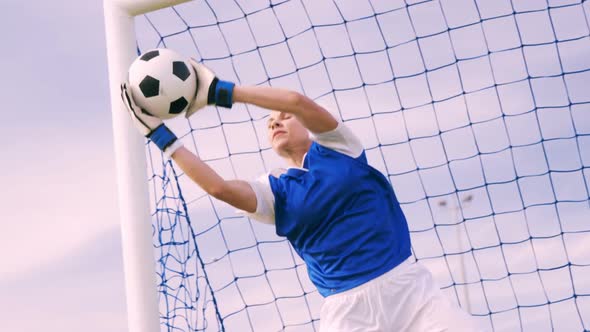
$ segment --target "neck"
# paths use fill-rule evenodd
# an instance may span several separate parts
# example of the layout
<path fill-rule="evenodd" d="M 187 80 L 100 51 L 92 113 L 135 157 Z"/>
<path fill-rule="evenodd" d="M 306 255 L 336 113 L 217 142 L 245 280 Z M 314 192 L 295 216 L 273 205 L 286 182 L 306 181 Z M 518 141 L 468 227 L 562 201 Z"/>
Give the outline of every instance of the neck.
<path fill-rule="evenodd" d="M 311 140 L 304 146 L 288 151 L 286 151 L 284 158 L 287 162 L 290 167 L 302 167 L 303 165 L 303 159 L 305 155 L 308 151 L 312 143 Z"/>

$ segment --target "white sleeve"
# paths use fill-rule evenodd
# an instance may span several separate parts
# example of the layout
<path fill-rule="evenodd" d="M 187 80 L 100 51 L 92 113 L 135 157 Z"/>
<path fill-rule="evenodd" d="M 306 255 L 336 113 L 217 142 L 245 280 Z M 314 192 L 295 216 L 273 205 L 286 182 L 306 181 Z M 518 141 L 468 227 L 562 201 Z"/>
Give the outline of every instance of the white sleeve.
<path fill-rule="evenodd" d="M 360 157 L 364 149 L 361 142 L 350 129 L 343 122 L 339 122 L 336 128 L 327 132 L 317 134 L 311 133 L 310 137 L 314 141 L 323 146 L 354 158 Z"/>
<path fill-rule="evenodd" d="M 253 190 L 256 196 L 257 201 L 257 205 L 255 213 L 250 213 L 244 212 L 251 218 L 266 224 L 275 224 L 275 218 L 274 203 L 275 201 L 270 184 L 269 178 L 269 174 L 265 174 L 253 181 L 248 181 Z"/>

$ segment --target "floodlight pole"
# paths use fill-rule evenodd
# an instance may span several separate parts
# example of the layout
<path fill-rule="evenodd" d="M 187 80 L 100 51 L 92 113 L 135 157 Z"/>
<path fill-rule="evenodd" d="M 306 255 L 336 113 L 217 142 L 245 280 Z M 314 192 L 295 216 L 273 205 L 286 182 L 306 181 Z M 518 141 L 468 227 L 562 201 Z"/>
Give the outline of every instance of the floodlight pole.
<path fill-rule="evenodd" d="M 461 205 L 454 205 L 450 207 L 447 200 L 443 200 L 439 202 L 439 206 L 450 209 L 452 214 L 453 220 L 459 220 L 461 206 L 468 206 L 473 200 L 473 195 L 468 195 L 461 200 Z M 472 314 L 471 309 L 472 309 L 470 297 L 469 287 L 467 281 L 467 273 L 466 269 L 465 258 L 462 256 L 460 260 L 460 273 L 462 277 L 465 282 L 465 296 L 466 300 L 465 307 L 466 311 L 470 314 Z M 458 243 L 462 244 L 464 239 L 462 233 L 458 227 L 456 235 Z"/>
<path fill-rule="evenodd" d="M 134 17 L 152 11 L 186 2 L 190 0 L 104 0 L 104 11 L 109 80 L 114 140 L 114 148 L 117 170 L 117 177 L 123 253 L 128 322 L 129 332 L 159 332 L 160 330 L 155 263 L 150 212 L 149 195 L 146 172 L 145 141 L 133 126 L 120 98 L 120 83 L 126 79 L 128 68 L 137 55 Z"/>

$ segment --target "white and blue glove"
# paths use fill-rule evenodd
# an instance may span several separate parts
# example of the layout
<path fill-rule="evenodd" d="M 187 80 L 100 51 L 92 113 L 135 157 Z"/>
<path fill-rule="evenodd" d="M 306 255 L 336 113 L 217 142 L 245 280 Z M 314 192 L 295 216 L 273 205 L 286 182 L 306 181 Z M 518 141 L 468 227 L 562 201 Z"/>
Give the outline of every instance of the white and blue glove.
<path fill-rule="evenodd" d="M 135 104 L 131 94 L 127 87 L 128 82 L 121 84 L 121 97 L 136 127 L 141 134 L 148 138 L 162 150 L 169 159 L 175 151 L 184 145 L 178 140 L 175 134 L 165 125 L 161 119 L 152 115 Z M 235 84 L 231 82 L 219 80 L 210 69 L 191 58 L 190 61 L 197 75 L 197 90 L 195 98 L 191 103 L 186 113 L 186 118 L 188 118 L 197 111 L 210 104 L 231 109 L 233 102 L 233 91 Z"/>
<path fill-rule="evenodd" d="M 214 105 L 227 108 L 231 108 L 233 103 L 233 91 L 235 84 L 232 82 L 219 80 L 210 69 L 191 58 L 190 60 L 189 60 L 195 71 L 197 76 L 197 89 L 196 96 L 186 113 L 186 118 L 189 118 L 194 113 L 207 105 Z"/>
<path fill-rule="evenodd" d="M 163 151 L 166 157 L 170 158 L 174 152 L 184 145 L 178 140 L 174 133 L 170 129 L 166 127 L 162 120 L 150 114 L 136 105 L 127 87 L 127 83 L 123 83 L 121 86 L 121 97 L 128 111 L 135 126 L 142 135 L 148 138 Z"/>

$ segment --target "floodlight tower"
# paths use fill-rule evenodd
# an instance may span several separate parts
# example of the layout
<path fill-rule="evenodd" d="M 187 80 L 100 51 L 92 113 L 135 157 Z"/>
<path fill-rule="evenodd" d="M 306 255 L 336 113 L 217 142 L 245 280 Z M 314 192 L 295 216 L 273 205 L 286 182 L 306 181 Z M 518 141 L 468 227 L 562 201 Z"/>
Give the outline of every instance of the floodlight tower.
<path fill-rule="evenodd" d="M 469 206 L 475 197 L 471 193 L 470 195 L 465 196 L 457 203 L 450 203 L 447 199 L 439 201 L 438 205 L 442 208 L 450 211 L 452 218 L 452 220 L 458 223 L 460 219 L 464 222 L 463 216 L 460 210 Z M 460 263 L 460 274 L 462 278 L 465 282 L 465 300 L 466 298 L 465 308 L 467 312 L 471 314 L 471 305 L 469 287 L 467 281 L 467 272 L 466 267 L 465 256 L 461 254 Z M 464 237 L 459 227 L 457 227 L 456 240 L 460 248 L 469 245 L 468 239 Z"/>

